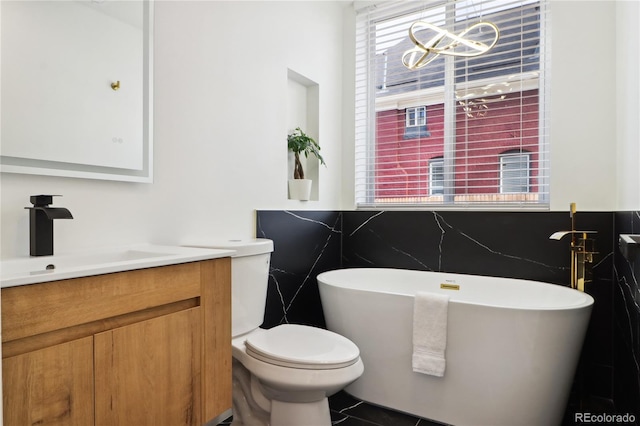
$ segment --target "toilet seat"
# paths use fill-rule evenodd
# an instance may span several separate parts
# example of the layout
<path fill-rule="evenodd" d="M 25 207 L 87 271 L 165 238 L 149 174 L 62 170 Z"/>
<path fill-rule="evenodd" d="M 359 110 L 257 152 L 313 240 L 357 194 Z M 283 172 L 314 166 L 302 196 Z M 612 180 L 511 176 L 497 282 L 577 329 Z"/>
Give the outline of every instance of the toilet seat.
<path fill-rule="evenodd" d="M 246 353 L 252 357 L 267 363 L 280 366 L 293 368 L 318 370 L 344 368 L 353 364 L 359 359 L 359 349 L 355 344 L 345 337 L 327 330 L 309 326 L 290 324 L 284 324 L 255 334 L 249 335 L 245 341 Z"/>

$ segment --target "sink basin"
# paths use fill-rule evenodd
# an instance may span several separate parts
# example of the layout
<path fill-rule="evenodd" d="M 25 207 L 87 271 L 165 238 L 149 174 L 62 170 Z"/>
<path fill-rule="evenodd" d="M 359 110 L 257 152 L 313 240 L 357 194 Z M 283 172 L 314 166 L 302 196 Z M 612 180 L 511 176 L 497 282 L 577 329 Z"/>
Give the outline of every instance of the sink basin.
<path fill-rule="evenodd" d="M 19 285 L 32 284 L 57 280 L 131 270 L 225 257 L 233 254 L 234 250 L 225 250 L 143 244 L 123 247 L 106 248 L 75 253 L 64 253 L 51 256 L 27 257 L 0 260 L 0 283 L 2 288 Z"/>
<path fill-rule="evenodd" d="M 7 260 L 2 262 L 1 277 L 12 275 L 29 273 L 27 274 L 51 273 L 55 270 L 74 268 L 105 263 L 122 262 L 162 256 L 166 254 L 160 253 L 149 252 L 134 250 L 119 251 L 89 254 L 69 255 L 59 255 Z"/>

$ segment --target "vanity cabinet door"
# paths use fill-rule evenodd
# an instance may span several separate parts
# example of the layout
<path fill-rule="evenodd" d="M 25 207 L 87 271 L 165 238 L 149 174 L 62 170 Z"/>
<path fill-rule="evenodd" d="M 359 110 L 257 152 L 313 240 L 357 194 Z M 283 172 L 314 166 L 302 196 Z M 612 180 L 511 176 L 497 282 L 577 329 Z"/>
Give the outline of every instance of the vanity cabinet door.
<path fill-rule="evenodd" d="M 72 425 L 85 426 L 94 424 L 93 395 L 94 390 L 93 363 L 93 337 L 84 338 L 3 359 L 3 394 L 4 424 L 8 426 L 15 425 Z"/>
<path fill-rule="evenodd" d="M 96 425 L 202 425 L 201 374 L 202 348 L 201 307 L 196 307 L 103 332 L 95 335 L 95 394 Z"/>

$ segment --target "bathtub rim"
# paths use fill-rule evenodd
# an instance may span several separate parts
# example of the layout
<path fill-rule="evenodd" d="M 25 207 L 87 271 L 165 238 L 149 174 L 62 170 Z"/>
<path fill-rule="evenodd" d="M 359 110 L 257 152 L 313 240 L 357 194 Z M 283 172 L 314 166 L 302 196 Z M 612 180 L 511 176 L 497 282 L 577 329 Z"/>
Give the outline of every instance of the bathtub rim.
<path fill-rule="evenodd" d="M 568 292 L 576 292 L 583 297 L 583 301 L 559 306 L 545 306 L 541 305 L 529 306 L 521 306 L 509 305 L 505 303 L 493 303 L 479 302 L 464 300 L 459 300 L 454 297 L 450 297 L 450 303 L 464 305 L 488 307 L 498 309 L 506 309 L 522 311 L 557 311 L 592 308 L 595 302 L 594 298 L 586 292 L 582 292 L 564 285 L 526 279 L 472 274 L 443 272 L 400 268 L 384 267 L 380 268 L 370 267 L 357 267 L 353 268 L 343 268 L 335 269 L 323 272 L 316 276 L 319 288 L 321 284 L 346 290 L 368 292 L 393 295 L 397 296 L 414 297 L 415 293 L 410 295 L 406 292 L 393 291 L 392 289 L 377 289 L 373 290 L 361 288 L 354 288 L 326 281 L 326 276 L 335 274 L 336 272 L 348 270 L 377 271 L 406 271 L 439 274 L 445 274 L 451 276 L 476 277 L 493 278 L 501 280 L 510 280 L 528 283 L 532 283 L 537 286 L 554 286 L 553 291 Z M 451 290 L 450 296 L 455 296 L 455 290 Z M 572 297 L 577 296 L 573 293 Z"/>

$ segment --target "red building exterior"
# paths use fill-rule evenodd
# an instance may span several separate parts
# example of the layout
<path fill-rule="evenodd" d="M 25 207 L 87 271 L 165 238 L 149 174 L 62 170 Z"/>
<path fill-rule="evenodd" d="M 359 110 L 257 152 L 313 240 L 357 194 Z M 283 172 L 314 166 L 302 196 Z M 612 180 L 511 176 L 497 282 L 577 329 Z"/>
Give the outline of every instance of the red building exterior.
<path fill-rule="evenodd" d="M 534 196 L 538 192 L 539 132 L 538 89 L 521 92 L 517 92 L 478 99 L 457 106 L 456 119 L 455 166 L 455 197 L 462 200 L 466 196 L 476 197 L 480 194 L 489 194 L 489 198 L 496 200 L 495 194 L 501 194 L 501 165 L 500 156 L 509 153 L 529 153 L 528 192 L 519 196 Z M 376 170 L 376 199 L 389 201 L 442 199 L 442 195 L 430 195 L 429 168 L 430 160 L 442 158 L 444 154 L 444 104 L 427 105 L 426 132 L 416 137 L 405 137 L 406 123 L 406 110 L 378 111 L 377 117 Z"/>

